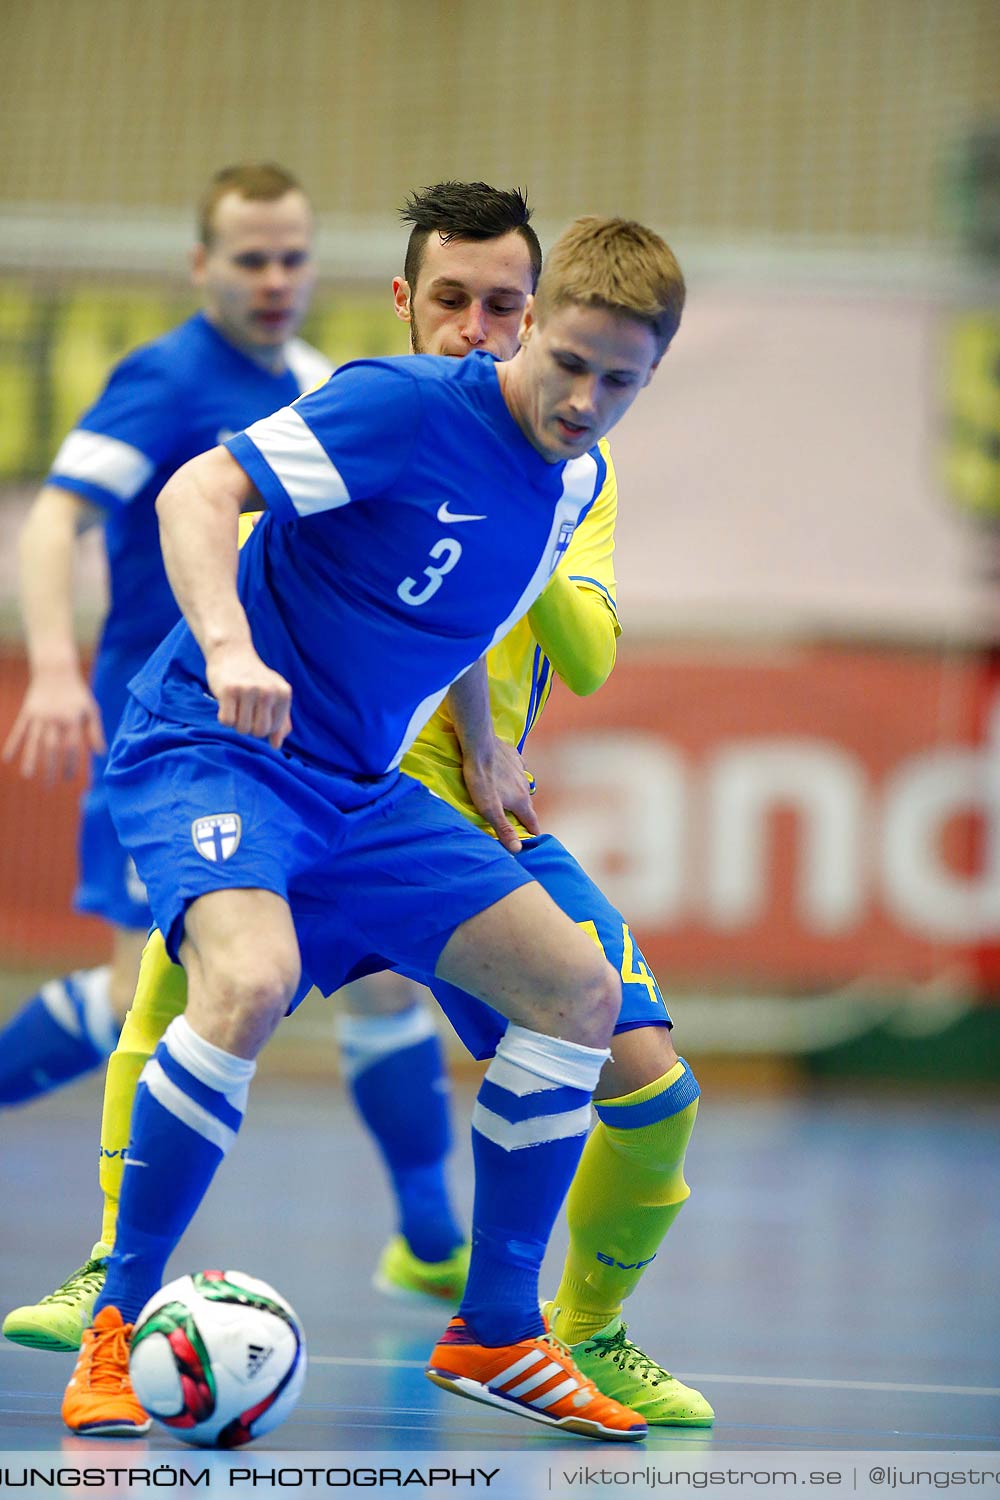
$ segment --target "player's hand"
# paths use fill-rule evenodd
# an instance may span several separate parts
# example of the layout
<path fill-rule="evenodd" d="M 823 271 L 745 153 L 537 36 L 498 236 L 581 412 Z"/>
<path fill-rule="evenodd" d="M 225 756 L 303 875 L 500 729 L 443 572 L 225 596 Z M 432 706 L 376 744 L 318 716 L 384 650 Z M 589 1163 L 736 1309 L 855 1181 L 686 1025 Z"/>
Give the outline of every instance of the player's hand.
<path fill-rule="evenodd" d="M 20 710 L 3 749 L 3 760 L 7 763 L 19 758 L 20 775 L 29 779 L 40 773 L 44 784 L 50 786 L 60 779 L 72 780 L 88 752 L 104 753 L 106 747 L 99 707 L 80 671 L 74 666 L 34 673 Z"/>
<path fill-rule="evenodd" d="M 495 831 L 500 843 L 512 853 L 520 852 L 521 840 L 507 816 L 508 812 L 513 814 L 530 835 L 538 835 L 541 829 L 531 801 L 534 780 L 515 747 L 495 737 L 492 748 L 482 756 L 466 756 L 463 762 L 463 772 L 470 797 L 475 807 Z"/>
<path fill-rule="evenodd" d="M 292 691 L 288 682 L 264 663 L 249 643 L 218 647 L 205 662 L 208 687 L 219 704 L 218 719 L 221 724 L 253 737 L 266 739 L 275 749 L 279 748 L 291 731 L 292 725 L 290 710 Z"/>

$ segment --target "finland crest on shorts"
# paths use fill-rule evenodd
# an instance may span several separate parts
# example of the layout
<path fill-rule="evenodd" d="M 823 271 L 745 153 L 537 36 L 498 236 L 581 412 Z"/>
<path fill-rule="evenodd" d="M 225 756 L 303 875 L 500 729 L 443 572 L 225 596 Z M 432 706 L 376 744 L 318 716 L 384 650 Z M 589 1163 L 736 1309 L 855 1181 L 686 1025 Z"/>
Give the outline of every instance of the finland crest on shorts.
<path fill-rule="evenodd" d="M 237 851 L 241 837 L 241 817 L 234 813 L 224 813 L 205 816 L 194 820 L 191 826 L 192 840 L 195 848 L 207 861 L 220 862 L 227 860 Z"/>

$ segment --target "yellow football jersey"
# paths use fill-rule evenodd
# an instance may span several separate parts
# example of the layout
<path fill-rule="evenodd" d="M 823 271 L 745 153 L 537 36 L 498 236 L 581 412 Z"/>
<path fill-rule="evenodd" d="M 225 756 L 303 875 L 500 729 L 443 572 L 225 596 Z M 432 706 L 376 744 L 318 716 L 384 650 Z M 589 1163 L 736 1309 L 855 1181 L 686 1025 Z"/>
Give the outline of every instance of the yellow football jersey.
<path fill-rule="evenodd" d="M 554 674 L 552 664 L 536 641 L 527 615 L 489 653 L 487 662 L 494 726 L 498 737 L 521 748 L 550 695 Z M 604 439 L 598 445 L 607 465 L 606 480 L 590 511 L 578 527 L 558 570 L 575 584 L 574 600 L 588 609 L 611 612 L 615 635 L 620 634 L 613 567 L 614 533 L 617 514 L 617 485 L 609 447 Z M 480 827 L 492 832 L 470 801 L 463 777 L 461 749 L 445 702 L 426 725 L 403 760 L 402 768 Z"/>

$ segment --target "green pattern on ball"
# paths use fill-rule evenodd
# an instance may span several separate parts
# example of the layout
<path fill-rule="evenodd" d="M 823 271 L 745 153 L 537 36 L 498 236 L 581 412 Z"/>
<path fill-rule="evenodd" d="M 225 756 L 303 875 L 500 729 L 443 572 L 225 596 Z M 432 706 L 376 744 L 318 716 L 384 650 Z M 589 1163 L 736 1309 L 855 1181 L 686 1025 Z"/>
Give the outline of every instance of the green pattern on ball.
<path fill-rule="evenodd" d="M 209 1275 L 203 1272 L 193 1273 L 191 1280 L 195 1290 L 207 1300 L 238 1304 L 250 1308 L 270 1313 L 291 1326 L 291 1320 L 287 1311 L 281 1304 L 230 1281 Z"/>
<path fill-rule="evenodd" d="M 217 1393 L 210 1355 L 198 1329 L 193 1314 L 183 1302 L 174 1301 L 165 1304 L 143 1321 L 133 1334 L 130 1346 L 135 1349 L 150 1336 L 157 1334 L 166 1338 L 171 1344 L 176 1358 L 183 1358 L 182 1351 L 178 1350 L 174 1336 L 179 1333 L 188 1343 L 198 1363 L 199 1369 L 188 1372 L 203 1379 L 213 1398 L 213 1404 Z"/>

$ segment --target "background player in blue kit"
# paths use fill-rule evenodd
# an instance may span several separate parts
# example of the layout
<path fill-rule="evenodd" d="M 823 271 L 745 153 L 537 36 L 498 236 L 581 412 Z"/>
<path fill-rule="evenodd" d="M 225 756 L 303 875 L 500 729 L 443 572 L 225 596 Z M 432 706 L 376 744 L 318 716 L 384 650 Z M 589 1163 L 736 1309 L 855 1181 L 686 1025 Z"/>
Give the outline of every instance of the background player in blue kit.
<path fill-rule="evenodd" d="M 75 906 L 110 923 L 113 935 L 112 964 L 51 980 L 0 1033 L 0 1106 L 23 1102 L 96 1067 L 111 1052 L 134 992 L 139 958 L 151 920 L 145 891 L 112 826 L 103 783 L 105 753 L 125 704 L 128 681 L 179 616 L 162 563 L 153 501 L 169 475 L 187 460 L 300 395 L 330 374 L 329 362 L 296 337 L 314 285 L 311 209 L 296 179 L 282 168 L 268 164 L 230 167 L 215 175 L 199 206 L 199 242 L 192 253 L 191 278 L 202 294 L 203 310 L 163 337 L 131 354 L 117 365 L 101 395 L 64 441 L 27 518 L 21 541 L 22 597 L 31 681 L 3 755 L 19 761 L 22 775 L 50 780 L 75 774 L 83 755 L 91 755 L 91 782 L 83 801 Z M 111 596 L 88 685 L 73 631 L 72 572 L 76 536 L 91 524 L 103 525 Z"/>
<path fill-rule="evenodd" d="M 542 1337 L 536 1301 L 538 1261 L 589 1124 L 588 1106 L 621 1001 L 621 981 L 588 939 L 503 852 L 418 787 L 392 774 L 410 739 L 455 681 L 537 598 L 602 480 L 603 458 L 593 446 L 646 384 L 676 328 L 684 289 L 672 255 L 654 234 L 621 221 L 581 221 L 557 246 L 521 332 L 525 350 L 507 367 L 486 360 L 385 362 L 348 367 L 319 392 L 231 441 L 236 464 L 220 449 L 185 468 L 160 499 L 167 569 L 195 635 L 180 626 L 133 684 L 135 697 L 116 745 L 109 781 L 122 836 L 135 850 L 170 950 L 182 952 L 190 984 L 189 1015 L 173 1022 L 138 1090 L 132 1142 L 145 1170 L 127 1175 L 117 1246 L 94 1331 L 87 1334 L 67 1402 L 82 1395 L 99 1345 L 113 1339 L 152 1289 L 238 1124 L 256 1053 L 306 976 L 325 989 L 384 961 L 479 994 L 513 1020 L 485 1079 L 474 1123 L 477 1187 L 472 1265 L 464 1309 L 432 1356 L 431 1377 L 458 1390 L 594 1436 L 639 1437 L 646 1426 L 581 1380 L 564 1349 Z M 235 595 L 235 517 L 257 486 L 273 508 L 245 551 Z M 528 1394 L 499 1392 L 522 1358 L 554 1370 Z M 488 814 L 492 797 L 467 758 L 466 774 Z M 165 816 L 160 777 L 169 776 L 173 813 Z M 480 678 L 469 672 L 459 687 L 465 700 Z M 348 655 L 329 644 L 351 638 Z"/>

